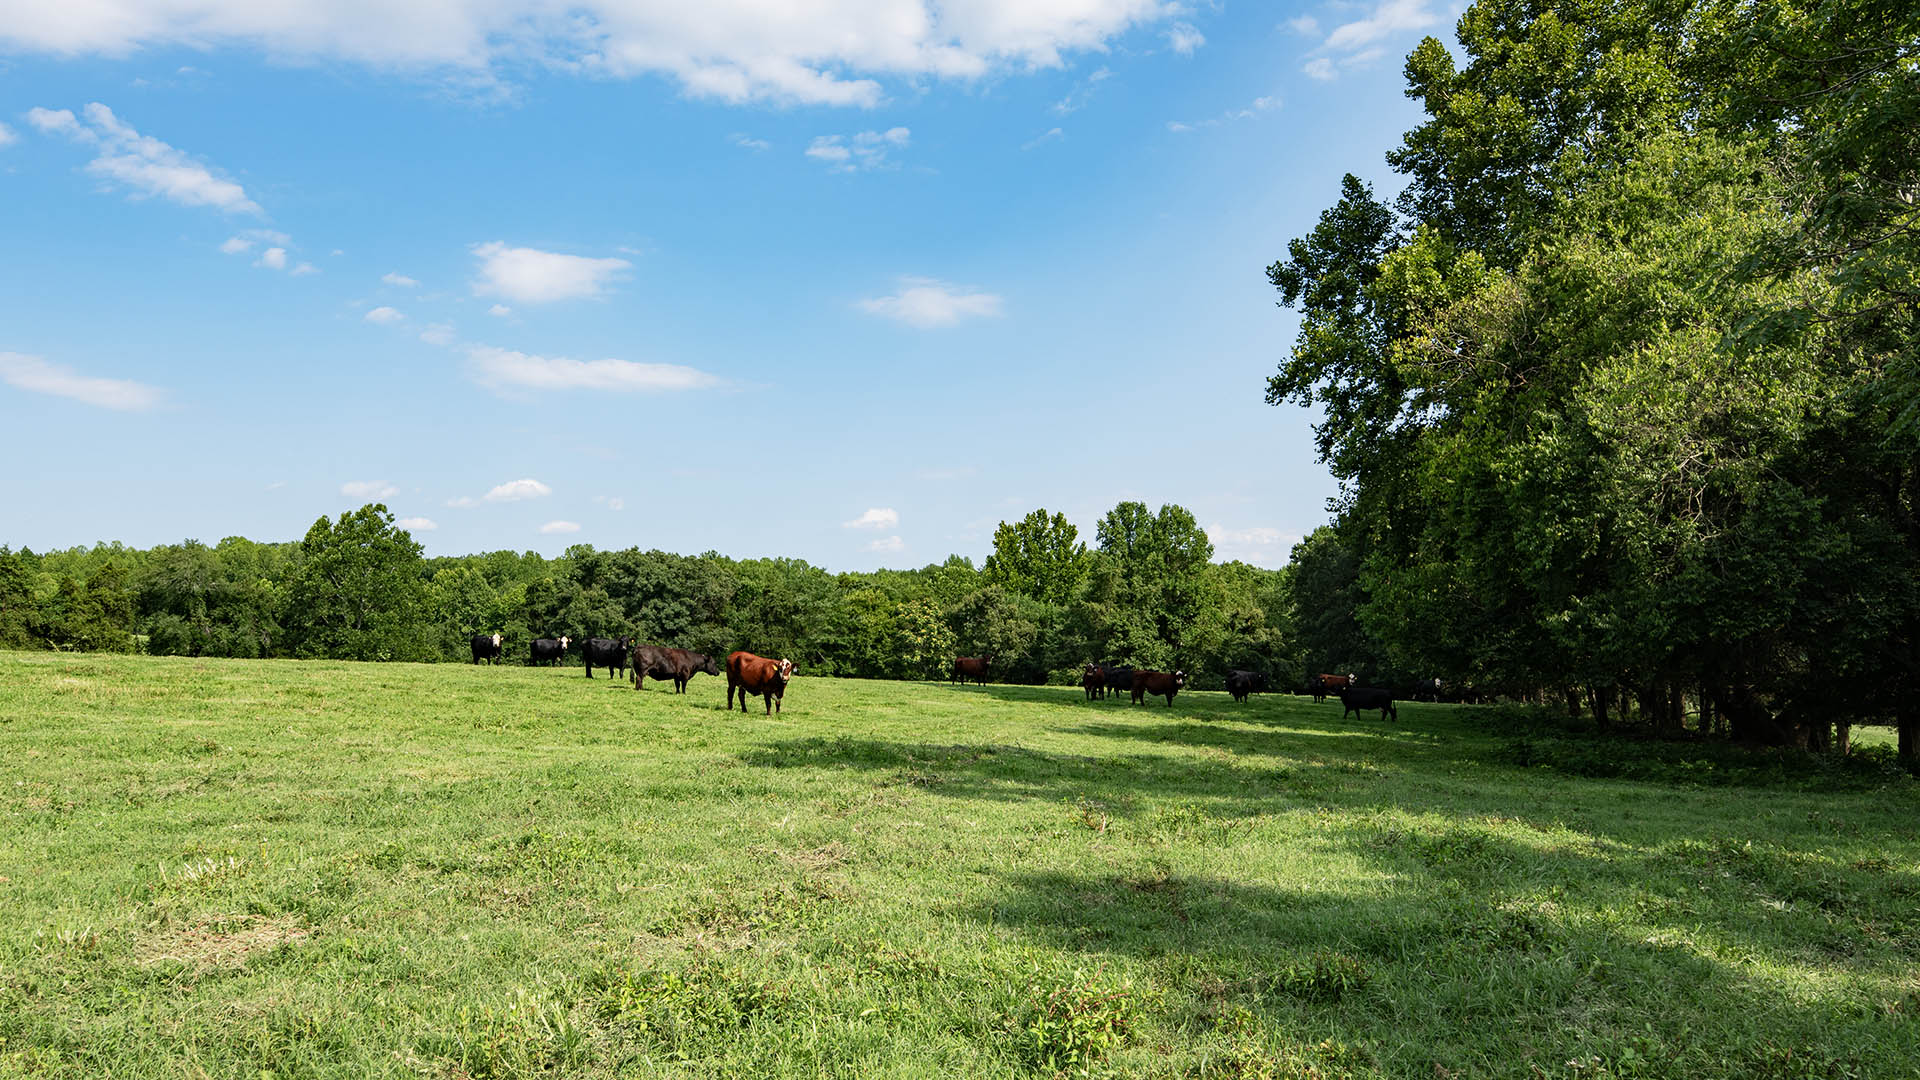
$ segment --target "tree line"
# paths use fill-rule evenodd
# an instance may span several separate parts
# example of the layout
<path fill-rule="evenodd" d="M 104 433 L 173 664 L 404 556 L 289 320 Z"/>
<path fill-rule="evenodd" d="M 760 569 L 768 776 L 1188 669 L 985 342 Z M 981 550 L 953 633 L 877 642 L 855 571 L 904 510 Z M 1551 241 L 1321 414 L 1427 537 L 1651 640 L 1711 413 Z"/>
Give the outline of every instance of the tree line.
<path fill-rule="evenodd" d="M 979 567 L 960 555 L 916 570 L 832 573 L 794 558 L 746 559 L 576 545 L 557 558 L 507 551 L 431 559 L 380 503 L 317 521 L 299 542 L 263 543 L 235 537 L 210 546 L 192 540 L 140 550 L 112 543 L 39 554 L 0 547 L 0 647 L 132 651 L 166 655 L 446 662 L 469 660 L 472 635 L 500 632 L 509 657 L 526 658 L 533 637 L 633 637 L 721 655 L 737 648 L 795 660 L 803 674 L 872 678 L 944 677 L 956 655 L 991 656 L 996 679 L 1077 684 L 1081 665 L 1094 659 L 1190 670 L 1205 687 L 1229 667 L 1260 671 L 1280 686 L 1300 681 L 1303 659 L 1291 630 L 1293 604 L 1288 572 L 1212 561 L 1213 546 L 1186 508 L 1122 502 L 1101 519 L 1091 546 L 1062 514 L 1039 510 L 996 529 L 993 554 Z"/>
<path fill-rule="evenodd" d="M 1405 188 L 1389 199 L 1349 174 L 1334 205 L 1267 270 L 1281 301 L 1303 317 L 1292 352 L 1269 382 L 1268 399 L 1322 406 L 1316 449 L 1344 487 L 1334 525 L 1302 547 L 1293 565 L 1304 636 L 1338 649 L 1347 662 L 1442 671 L 1598 721 L 1804 748 L 1844 747 L 1853 722 L 1895 723 L 1903 760 L 1920 764 L 1920 91 L 1920 5 L 1883 0 L 1476 0 L 1458 20 L 1459 54 L 1428 37 L 1405 60 L 1406 92 L 1426 113 L 1386 160 Z"/>

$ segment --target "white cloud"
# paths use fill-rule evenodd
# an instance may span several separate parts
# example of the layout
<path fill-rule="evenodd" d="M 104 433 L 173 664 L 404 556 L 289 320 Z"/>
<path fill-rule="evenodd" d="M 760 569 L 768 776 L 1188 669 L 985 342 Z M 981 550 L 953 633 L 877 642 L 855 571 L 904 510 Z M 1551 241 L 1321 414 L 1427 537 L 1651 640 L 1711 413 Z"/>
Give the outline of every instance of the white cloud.
<path fill-rule="evenodd" d="M 488 314 L 495 317 L 505 317 L 511 314 L 512 310 L 509 306 L 496 303 L 490 306 L 488 310 Z"/>
<path fill-rule="evenodd" d="M 1067 54 L 1105 51 L 1125 32 L 1174 18 L 1186 5 L 1166 0 L 812 0 L 802 3 L 755 0 L 574 0 L 440 0 L 425 4 L 367 4 L 322 0 L 97 0 L 91 3 L 10 4 L 0 35 L 0 50 L 65 56 L 124 56 L 137 50 L 247 48 L 274 58 L 343 60 L 383 69 L 436 75 L 451 84 L 497 90 L 502 69 L 538 67 L 600 78 L 663 75 L 677 82 L 686 96 L 735 103 L 752 101 L 873 107 L 886 95 L 882 79 L 910 85 L 927 78 L 967 80 L 1062 66 Z"/>
<path fill-rule="evenodd" d="M 1085 106 L 1094 94 L 1098 84 L 1112 77 L 1114 73 L 1108 68 L 1103 66 L 1094 71 L 1084 80 L 1075 86 L 1066 97 L 1052 106 L 1052 110 L 1059 115 L 1067 115 Z"/>
<path fill-rule="evenodd" d="M 6 147 L 18 141 L 18 135 L 7 125 L 3 122 L 0 122 L 0 148 Z"/>
<path fill-rule="evenodd" d="M 615 258 L 595 258 L 507 246 L 503 241 L 473 245 L 471 250 L 480 260 L 480 278 L 472 284 L 475 295 L 494 295 L 525 303 L 543 303 L 569 299 L 600 297 L 617 273 L 632 266 L 627 260 Z"/>
<path fill-rule="evenodd" d="M 1215 557 L 1223 561 L 1236 560 L 1267 567 L 1280 567 L 1289 560 L 1292 547 L 1301 540 L 1300 536 L 1269 527 L 1254 527 L 1239 529 L 1229 529 L 1217 524 L 1210 524 L 1204 528 L 1215 549 Z"/>
<path fill-rule="evenodd" d="M 234 236 L 221 244 L 219 249 L 223 254 L 234 255 L 241 254 L 251 249 L 254 245 L 254 241 L 238 236 Z"/>
<path fill-rule="evenodd" d="M 1308 37 L 1317 36 L 1320 28 L 1318 20 L 1310 14 L 1303 14 L 1287 21 L 1286 25 L 1297 34 Z"/>
<path fill-rule="evenodd" d="M 1346 23 L 1334 29 L 1323 44 L 1324 48 L 1339 51 L 1353 51 L 1374 43 L 1394 33 L 1428 28 L 1438 22 L 1438 17 L 1429 7 L 1430 0 L 1383 0 L 1367 18 Z"/>
<path fill-rule="evenodd" d="M 1169 121 L 1166 125 L 1168 132 L 1184 133 L 1206 128 L 1212 128 L 1231 121 L 1254 118 L 1260 114 L 1281 107 L 1281 100 L 1275 96 L 1263 96 L 1253 99 L 1247 106 L 1227 109 L 1217 116 L 1197 121 Z"/>
<path fill-rule="evenodd" d="M 1204 44 L 1206 39 L 1198 29 L 1184 22 L 1176 22 L 1165 33 L 1170 49 L 1183 56 L 1191 56 L 1195 50 Z"/>
<path fill-rule="evenodd" d="M 910 128 L 896 126 L 883 131 L 868 130 L 851 135 L 824 135 L 815 137 L 804 152 L 806 156 L 828 163 L 835 172 L 854 172 L 890 166 L 889 151 L 907 146 L 911 138 Z"/>
<path fill-rule="evenodd" d="M 927 278 L 904 277 L 898 294 L 860 300 L 857 305 L 864 311 L 921 328 L 952 326 L 966 318 L 1000 316 L 1003 312 L 1003 298 L 998 295 L 977 291 Z"/>
<path fill-rule="evenodd" d="M 653 392 L 695 390 L 720 385 L 720 378 L 694 368 L 676 364 L 639 362 L 614 359 L 583 361 L 560 357 L 549 358 L 478 344 L 467 349 L 474 376 L 481 383 L 494 389 L 521 388 L 536 390 L 588 389 L 633 392 Z"/>
<path fill-rule="evenodd" d="M 742 133 L 733 133 L 728 140 L 735 146 L 759 152 L 771 149 L 771 143 L 764 139 L 752 137 Z"/>
<path fill-rule="evenodd" d="M 897 528 L 899 523 L 899 514 L 893 508 L 870 508 L 857 518 L 842 523 L 842 528 L 857 529 L 888 529 Z"/>
<path fill-rule="evenodd" d="M 480 500 L 470 496 L 459 496 L 450 498 L 446 502 L 446 506 L 457 508 L 471 508 L 479 505 Z"/>
<path fill-rule="evenodd" d="M 405 316 L 393 307 L 383 305 L 369 311 L 364 315 L 364 320 L 379 325 L 389 325 L 404 320 Z"/>
<path fill-rule="evenodd" d="M 254 265 L 275 270 L 280 270 L 286 268 L 287 256 L 285 247 L 268 247 L 256 261 Z"/>
<path fill-rule="evenodd" d="M 296 266 L 289 272 L 290 276 L 303 276 L 321 273 L 320 269 L 310 262 L 303 261 Z"/>
<path fill-rule="evenodd" d="M 44 133 L 61 135 L 97 149 L 97 156 L 86 166 L 88 172 L 129 191 L 134 198 L 161 197 L 185 206 L 208 206 L 230 213 L 262 214 L 262 208 L 248 197 L 240 184 L 222 177 L 167 143 L 142 134 L 118 118 L 106 105 L 95 102 L 82 108 L 83 121 L 67 110 L 30 109 L 28 122 Z M 6 32 L 0 30 L 0 41 L 5 40 Z"/>
<path fill-rule="evenodd" d="M 437 523 L 427 517 L 408 517 L 398 519 L 396 523 L 400 528 L 412 531 L 432 531 L 438 528 Z"/>
<path fill-rule="evenodd" d="M 1309 60 L 1302 68 L 1303 72 L 1314 79 L 1322 81 L 1331 81 L 1337 77 L 1332 60 L 1324 57 Z"/>
<path fill-rule="evenodd" d="M 871 552 L 886 553 L 893 553 L 903 551 L 905 546 L 901 536 L 895 535 L 870 541 L 864 549 Z"/>
<path fill-rule="evenodd" d="M 535 479 L 526 478 L 500 484 L 491 489 L 483 498 L 485 502 L 512 502 L 547 496 L 551 494 L 551 487 Z"/>
<path fill-rule="evenodd" d="M 553 520 L 539 527 L 539 532 L 543 534 L 569 534 L 579 532 L 581 527 L 578 523 L 562 520 Z"/>
<path fill-rule="evenodd" d="M 419 336 L 421 341 L 431 345 L 444 346 L 451 344 L 457 339 L 453 325 L 442 323 L 435 323 L 429 325 Z"/>
<path fill-rule="evenodd" d="M 624 509 L 625 503 L 624 498 L 616 496 L 595 495 L 592 501 L 597 504 L 606 506 L 610 511 L 620 511 Z"/>
<path fill-rule="evenodd" d="M 384 481 L 353 481 L 344 483 L 340 486 L 340 493 L 345 496 L 358 499 L 376 500 L 388 498 L 399 493 L 399 488 Z"/>
<path fill-rule="evenodd" d="M 9 352 L 0 352 L 0 380 L 17 389 L 68 398 L 101 408 L 119 411 L 146 411 L 160 406 L 163 398 L 162 391 L 152 386 L 127 380 L 83 376 L 62 365 L 50 363 L 41 357 Z"/>
<path fill-rule="evenodd" d="M 420 283 L 415 279 L 397 272 L 390 272 L 382 276 L 381 281 L 389 285 L 407 288 L 414 288 Z"/>
<path fill-rule="evenodd" d="M 1065 138 L 1062 128 L 1056 126 L 1028 141 L 1020 147 L 1023 151 L 1033 149 L 1044 144 Z"/>

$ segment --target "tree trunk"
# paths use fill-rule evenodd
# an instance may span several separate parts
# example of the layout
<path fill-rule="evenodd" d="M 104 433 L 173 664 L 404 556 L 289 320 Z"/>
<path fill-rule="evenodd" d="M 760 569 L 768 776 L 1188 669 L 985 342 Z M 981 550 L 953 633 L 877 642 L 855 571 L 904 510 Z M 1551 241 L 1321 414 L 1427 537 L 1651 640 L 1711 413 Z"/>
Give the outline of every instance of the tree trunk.
<path fill-rule="evenodd" d="M 1685 705 L 1684 694 L 1680 683 L 1676 681 L 1670 684 L 1668 690 L 1668 705 L 1667 724 L 1669 731 L 1676 734 L 1683 733 L 1685 729 Z"/>
<path fill-rule="evenodd" d="M 1836 724 L 1836 736 L 1833 748 L 1842 756 L 1850 755 L 1850 744 L 1851 722 L 1839 721 Z"/>
<path fill-rule="evenodd" d="M 1603 730 L 1609 728 L 1609 699 L 1612 693 L 1609 689 L 1597 686 L 1590 688 L 1593 712 L 1598 726 Z"/>
<path fill-rule="evenodd" d="M 1577 720 L 1581 713 L 1581 696 L 1577 687 L 1568 687 L 1564 692 L 1566 706 L 1569 719 Z"/>

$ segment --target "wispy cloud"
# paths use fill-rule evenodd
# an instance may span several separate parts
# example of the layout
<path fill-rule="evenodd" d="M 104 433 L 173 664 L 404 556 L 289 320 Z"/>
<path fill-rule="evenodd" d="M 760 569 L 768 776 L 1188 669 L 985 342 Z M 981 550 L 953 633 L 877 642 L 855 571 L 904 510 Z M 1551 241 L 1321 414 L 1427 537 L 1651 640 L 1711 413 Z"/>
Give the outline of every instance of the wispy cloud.
<path fill-rule="evenodd" d="M 341 484 L 340 494 L 351 498 L 373 500 L 389 498 L 399 493 L 399 488 L 385 481 L 352 481 Z"/>
<path fill-rule="evenodd" d="M 616 496 L 597 495 L 591 500 L 596 504 L 605 506 L 610 511 L 620 511 L 624 509 L 625 503 L 624 498 Z"/>
<path fill-rule="evenodd" d="M 158 407 L 164 400 L 163 392 L 157 388 L 134 381 L 80 375 L 69 367 L 49 362 L 41 357 L 11 352 L 0 352 L 0 380 L 16 389 L 62 397 L 109 410 L 131 412 L 147 411 Z"/>
<path fill-rule="evenodd" d="M 1024 151 L 1031 150 L 1047 143 L 1065 138 L 1062 128 L 1056 126 L 1026 142 L 1020 147 Z"/>
<path fill-rule="evenodd" d="M 893 535 L 874 540 L 865 545 L 865 550 L 878 553 L 896 553 L 904 550 L 905 545 L 901 537 L 897 535 Z"/>
<path fill-rule="evenodd" d="M 1215 550 L 1216 557 L 1225 560 L 1237 560 L 1264 567 L 1280 567 L 1288 561 L 1293 545 L 1300 541 L 1301 536 L 1270 527 L 1255 527 L 1230 529 L 1216 523 L 1205 526 L 1205 531 Z"/>
<path fill-rule="evenodd" d="M 1384 40 L 1392 36 L 1426 29 L 1441 21 L 1428 0 L 1381 0 L 1366 17 L 1341 24 L 1331 31 L 1302 69 L 1309 77 L 1322 81 L 1332 81 L 1344 69 L 1365 66 L 1385 56 Z M 1318 28 L 1317 24 L 1302 31 Z M 1295 29 L 1302 29 L 1296 20 Z"/>
<path fill-rule="evenodd" d="M 564 520 L 555 520 L 543 524 L 539 529 L 539 533 L 549 535 L 578 533 L 581 529 L 581 524 Z"/>
<path fill-rule="evenodd" d="M 1173 25 L 1166 31 L 1165 36 L 1172 51 L 1183 56 L 1190 56 L 1200 47 L 1205 44 L 1206 39 L 1198 29 L 1187 23 L 1181 22 Z"/>
<path fill-rule="evenodd" d="M 732 145 L 757 152 L 763 152 L 771 149 L 772 145 L 768 140 L 750 136 L 743 133 L 735 133 L 729 136 L 729 141 Z"/>
<path fill-rule="evenodd" d="M 396 523 L 400 528 L 415 532 L 426 531 L 432 531 L 438 528 L 437 523 L 430 518 L 422 517 L 408 517 L 398 519 Z"/>
<path fill-rule="evenodd" d="M 0 148 L 4 148 L 18 141 L 19 136 L 7 125 L 4 122 L 0 122 Z"/>
<path fill-rule="evenodd" d="M 896 126 L 883 131 L 864 131 L 851 135 L 822 135 L 815 138 L 804 152 L 806 156 L 827 163 L 834 172 L 854 172 L 890 167 L 889 152 L 909 145 L 911 137 L 910 128 Z"/>
<path fill-rule="evenodd" d="M 452 344 L 456 339 L 455 329 L 451 324 L 441 323 L 429 324 L 419 335 L 421 341 L 428 344 L 443 347 Z"/>
<path fill-rule="evenodd" d="M 363 316 L 364 320 L 378 325 L 390 325 L 404 320 L 405 316 L 395 308 L 383 305 L 372 309 Z"/>
<path fill-rule="evenodd" d="M 1286 21 L 1285 25 L 1298 35 L 1309 37 L 1318 36 L 1320 25 L 1317 19 L 1309 14 L 1303 14 Z"/>
<path fill-rule="evenodd" d="M 28 122 L 42 133 L 60 135 L 95 149 L 96 157 L 85 167 L 89 173 L 139 199 L 157 197 L 182 205 L 211 207 L 228 213 L 263 214 L 262 208 L 248 196 L 242 186 L 166 143 L 142 134 L 118 118 L 108 106 L 97 102 L 86 105 L 78 117 L 70 110 L 30 109 Z"/>
<path fill-rule="evenodd" d="M 1094 95 L 1098 85 L 1113 76 L 1113 72 L 1104 66 L 1097 69 L 1074 86 L 1064 98 L 1052 105 L 1052 111 L 1063 116 L 1084 108 Z"/>
<path fill-rule="evenodd" d="M 562 390 L 598 390 L 628 392 L 658 392 L 694 390 L 719 386 L 723 380 L 704 371 L 683 365 L 606 359 L 587 361 L 535 355 L 477 344 L 467 349 L 472 372 L 478 382 L 493 389 Z"/>
<path fill-rule="evenodd" d="M 589 299 L 601 297 L 617 276 L 632 265 L 628 260 L 616 258 L 595 258 L 522 247 L 511 247 L 500 241 L 473 245 L 470 250 L 480 260 L 479 275 L 472 285 L 475 295 L 500 297 L 522 303 L 546 303 L 571 299 Z"/>
<path fill-rule="evenodd" d="M 858 300 L 860 310 L 922 329 L 951 326 L 967 318 L 997 317 L 1003 314 L 1004 301 L 1001 296 L 924 277 L 905 277 L 900 280 L 900 291 L 891 295 Z"/>
<path fill-rule="evenodd" d="M 1217 116 L 1195 121 L 1168 121 L 1166 127 L 1169 132 L 1184 133 L 1214 127 L 1233 121 L 1253 118 L 1280 107 L 1282 102 L 1275 96 L 1263 96 L 1254 99 L 1245 106 L 1227 109 Z"/>
<path fill-rule="evenodd" d="M 416 287 L 419 283 L 416 279 L 396 272 L 389 272 L 382 276 L 381 281 L 386 284 L 397 287 L 410 288 Z"/>
<path fill-rule="evenodd" d="M 490 306 L 488 310 L 488 314 L 495 317 L 506 317 L 512 314 L 512 309 L 505 305 L 496 303 Z"/>

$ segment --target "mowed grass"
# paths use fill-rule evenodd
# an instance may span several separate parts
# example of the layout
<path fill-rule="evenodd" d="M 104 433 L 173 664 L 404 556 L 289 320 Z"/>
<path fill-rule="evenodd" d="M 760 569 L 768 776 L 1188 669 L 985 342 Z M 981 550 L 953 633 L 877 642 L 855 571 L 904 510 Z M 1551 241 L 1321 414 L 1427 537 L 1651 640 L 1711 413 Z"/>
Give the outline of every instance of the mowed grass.
<path fill-rule="evenodd" d="M 1452 1077 L 1899 1077 L 1920 1072 L 1920 798 L 1905 779 L 1810 790 L 1592 780 L 1523 766 L 1476 709 L 1403 704 L 1398 722 L 1350 719 L 1304 698 L 1182 694 L 1174 706 L 1084 702 L 1077 690 L 796 679 L 779 716 L 721 711 L 725 680 L 698 676 L 687 695 L 584 678 L 580 670 L 0 654 L 0 1076 L 145 1077 L 879 1076 Z"/>

